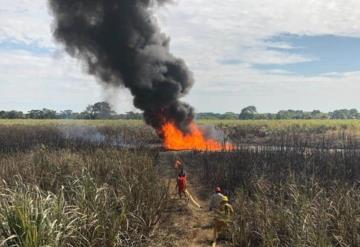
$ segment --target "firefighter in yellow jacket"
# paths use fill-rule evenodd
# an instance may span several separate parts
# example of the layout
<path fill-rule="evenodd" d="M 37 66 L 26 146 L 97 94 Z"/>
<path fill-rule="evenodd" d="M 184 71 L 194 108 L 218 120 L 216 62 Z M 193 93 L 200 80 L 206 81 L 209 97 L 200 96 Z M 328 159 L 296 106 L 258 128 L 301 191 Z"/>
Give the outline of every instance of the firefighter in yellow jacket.
<path fill-rule="evenodd" d="M 215 247 L 219 232 L 220 232 L 229 226 L 229 225 L 232 221 L 232 216 L 233 218 L 234 212 L 233 208 L 229 203 L 228 196 L 224 196 L 222 202 L 221 200 L 220 207 L 215 211 L 214 222 L 213 241 L 213 242 L 212 246 Z"/>

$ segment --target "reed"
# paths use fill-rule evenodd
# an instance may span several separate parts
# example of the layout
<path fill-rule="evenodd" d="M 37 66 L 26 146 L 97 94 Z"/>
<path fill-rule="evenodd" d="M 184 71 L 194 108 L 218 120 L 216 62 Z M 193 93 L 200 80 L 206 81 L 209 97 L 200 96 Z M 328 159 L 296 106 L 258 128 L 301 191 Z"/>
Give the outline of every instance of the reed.
<path fill-rule="evenodd" d="M 360 178 L 359 166 L 360 152 L 351 149 L 341 150 L 311 149 L 311 151 L 298 148 L 274 150 L 262 148 L 256 149 L 245 149 L 229 152 L 193 153 L 184 157 L 186 164 L 190 164 L 194 174 L 202 178 L 202 182 L 212 187 L 220 185 L 230 197 L 236 213 L 234 221 L 225 237 L 229 245 L 240 246 L 360 246 L 360 188 L 358 182 Z"/>
<path fill-rule="evenodd" d="M 157 224 L 167 201 L 167 187 L 158 178 L 155 164 L 155 152 L 140 150 L 134 150 L 98 149 L 92 152 L 67 150 L 51 150 L 43 148 L 32 152 L 19 152 L 0 159 L 0 176 L 3 182 L 0 186 L 0 243 L 4 246 L 144 246 L 155 233 Z"/>

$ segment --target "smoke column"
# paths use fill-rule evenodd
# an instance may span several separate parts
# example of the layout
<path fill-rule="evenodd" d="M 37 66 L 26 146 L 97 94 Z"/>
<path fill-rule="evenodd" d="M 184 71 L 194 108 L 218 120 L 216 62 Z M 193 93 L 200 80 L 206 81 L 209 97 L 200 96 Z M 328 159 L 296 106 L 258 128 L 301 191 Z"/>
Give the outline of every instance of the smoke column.
<path fill-rule="evenodd" d="M 89 74 L 93 75 L 103 84 L 117 87 L 124 86 L 129 89 L 134 98 L 134 106 L 144 111 L 144 116 L 146 123 L 154 127 L 160 135 L 162 125 L 166 122 L 173 121 L 182 132 L 187 132 L 189 124 L 193 118 L 193 108 L 178 100 L 187 93 L 193 84 L 192 75 L 182 60 L 173 56 L 169 50 L 169 38 L 161 32 L 153 14 L 153 10 L 155 6 L 164 4 L 170 0 L 49 0 L 49 5 L 54 17 L 54 36 L 56 40 L 64 45 L 67 53 L 83 61 Z"/>

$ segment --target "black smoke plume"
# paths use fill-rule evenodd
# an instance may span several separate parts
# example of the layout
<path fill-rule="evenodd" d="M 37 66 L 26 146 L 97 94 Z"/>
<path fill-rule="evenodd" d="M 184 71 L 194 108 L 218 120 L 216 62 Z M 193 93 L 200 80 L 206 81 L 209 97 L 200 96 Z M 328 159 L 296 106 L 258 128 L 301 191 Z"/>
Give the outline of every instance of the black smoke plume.
<path fill-rule="evenodd" d="M 161 126 L 168 121 L 174 122 L 181 130 L 186 131 L 189 123 L 193 118 L 193 108 L 178 100 L 187 93 L 193 84 L 192 75 L 182 60 L 173 56 L 169 50 L 169 38 L 161 32 L 153 14 L 154 7 L 170 1 L 168 0 L 49 0 L 49 5 L 54 17 L 54 36 L 56 40 L 64 45 L 67 52 L 72 56 L 80 59 L 85 63 L 88 73 L 94 75 L 101 83 L 114 86 L 124 86 L 129 89 L 134 97 L 134 105 L 144 111 L 144 116 L 146 123 L 152 125 L 161 135 Z"/>

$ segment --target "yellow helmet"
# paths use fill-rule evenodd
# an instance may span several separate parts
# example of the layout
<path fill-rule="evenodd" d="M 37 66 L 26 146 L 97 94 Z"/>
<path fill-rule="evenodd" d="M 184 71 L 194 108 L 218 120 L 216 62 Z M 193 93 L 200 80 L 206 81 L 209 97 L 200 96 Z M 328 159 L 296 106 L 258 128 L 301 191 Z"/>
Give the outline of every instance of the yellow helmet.
<path fill-rule="evenodd" d="M 227 196 L 223 196 L 222 202 L 229 202 L 229 200 Z"/>

